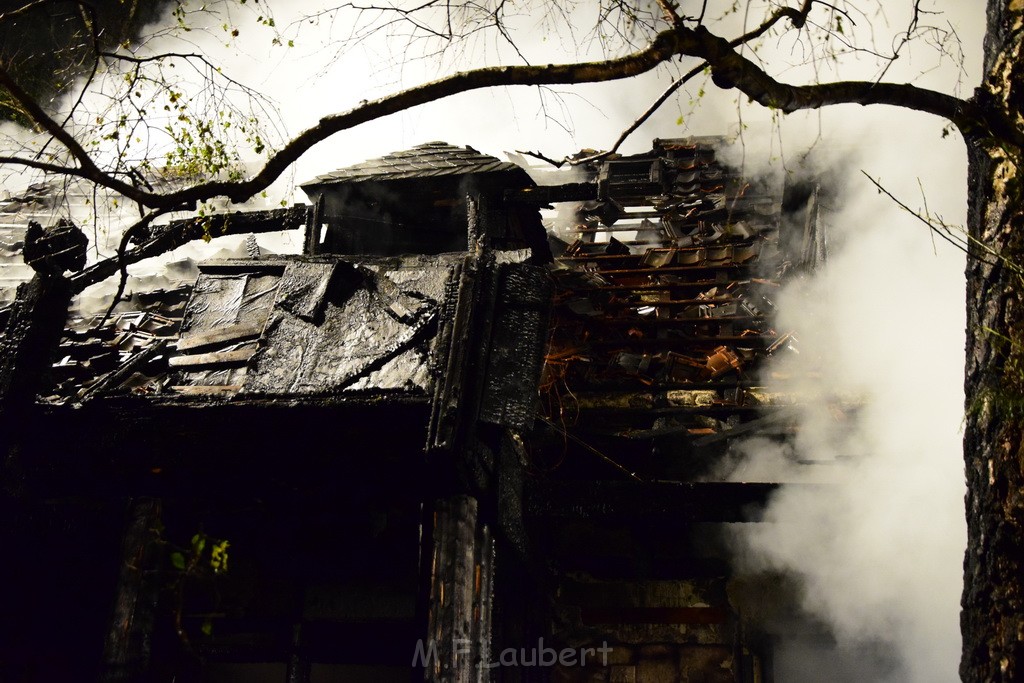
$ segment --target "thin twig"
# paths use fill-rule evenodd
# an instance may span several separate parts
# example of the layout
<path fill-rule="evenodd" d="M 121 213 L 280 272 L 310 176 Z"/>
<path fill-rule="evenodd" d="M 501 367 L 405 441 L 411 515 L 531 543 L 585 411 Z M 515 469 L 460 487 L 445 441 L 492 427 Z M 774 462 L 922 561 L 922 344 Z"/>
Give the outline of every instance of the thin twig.
<path fill-rule="evenodd" d="M 652 105 L 625 130 L 621 134 L 609 150 L 581 159 L 567 161 L 571 165 L 578 165 L 602 159 L 617 152 L 626 139 L 650 118 L 661 105 L 684 84 L 697 75 L 703 72 L 707 66 L 707 62 L 703 62 L 687 72 L 684 76 L 672 83 Z"/>
<path fill-rule="evenodd" d="M 940 221 L 938 225 L 942 230 L 928 217 L 922 215 L 900 200 L 865 171 L 861 168 L 861 173 L 877 188 L 879 192 L 884 194 L 905 211 L 915 217 L 929 227 L 931 231 L 950 244 L 970 257 L 991 266 L 998 266 L 998 263 L 989 261 L 974 253 L 966 246 L 956 241 L 951 235 L 950 226 Z M 993 252 L 987 247 L 974 240 L 979 246 L 1004 263 L 1008 263 L 1004 257 Z"/>
<path fill-rule="evenodd" d="M 617 152 L 626 139 L 650 118 L 681 86 L 697 75 L 703 72 L 710 64 L 704 61 L 669 86 L 655 102 L 622 133 L 610 149 L 590 156 L 574 159 L 566 156 L 560 163 L 538 152 L 516 151 L 521 154 L 532 156 L 560 168 L 564 165 L 576 166 L 604 159 Z M 728 42 L 732 48 L 741 46 L 762 36 L 782 19 L 788 18 L 798 29 L 802 27 L 811 8 L 813 0 L 806 0 L 799 10 L 791 8 L 781 8 L 756 28 Z M 664 9 L 665 3 L 659 3 Z"/>
<path fill-rule="evenodd" d="M 167 211 L 158 209 L 149 213 L 140 220 L 128 228 L 123 234 L 119 244 L 116 257 L 118 261 L 120 276 L 117 291 L 105 313 L 93 329 L 97 330 L 104 325 L 111 315 L 114 309 L 121 300 L 125 290 L 128 278 L 127 263 L 125 256 L 128 245 L 138 232 L 148 227 L 153 220 Z"/>
<path fill-rule="evenodd" d="M 578 437 L 563 429 L 547 418 L 542 416 L 538 416 L 540 420 L 569 439 L 573 441 L 631 478 L 642 483 L 643 479 L 600 451 Z"/>

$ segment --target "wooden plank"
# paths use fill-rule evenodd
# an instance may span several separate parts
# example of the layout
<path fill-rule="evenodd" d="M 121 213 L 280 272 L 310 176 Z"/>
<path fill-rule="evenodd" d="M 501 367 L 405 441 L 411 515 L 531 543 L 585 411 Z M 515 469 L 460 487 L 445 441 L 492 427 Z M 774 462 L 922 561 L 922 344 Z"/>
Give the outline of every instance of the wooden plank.
<path fill-rule="evenodd" d="M 157 498 L 139 498 L 131 501 L 129 523 L 123 538 L 120 572 L 112 622 L 106 637 L 103 671 L 99 679 L 105 683 L 124 683 L 149 679 L 152 637 L 160 594 L 160 581 L 155 578 L 155 570 L 160 564 L 164 551 L 157 530 L 160 526 L 163 505 Z"/>
<path fill-rule="evenodd" d="M 607 624 L 665 624 L 710 625 L 727 623 L 729 615 L 725 609 L 714 607 L 631 607 L 596 609 L 585 607 L 581 609 L 581 619 L 586 625 Z"/>
<path fill-rule="evenodd" d="M 89 387 L 80 391 L 77 398 L 79 402 L 84 401 L 109 389 L 115 389 L 131 375 L 135 368 L 140 367 L 163 351 L 168 342 L 164 338 L 152 343 L 140 351 L 130 356 L 117 368 Z"/>
<path fill-rule="evenodd" d="M 263 258 L 257 261 L 250 259 L 230 258 L 228 259 L 211 259 L 197 264 L 197 268 L 201 273 L 222 274 L 258 274 L 281 275 L 289 262 L 285 259 Z"/>
<path fill-rule="evenodd" d="M 179 355 L 170 358 L 168 362 L 170 367 L 192 367 L 222 365 L 241 365 L 255 353 L 255 347 L 223 352 L 214 352 L 186 355 Z"/>
<path fill-rule="evenodd" d="M 215 385 L 211 386 L 201 385 L 179 385 L 169 387 L 174 391 L 185 396 L 207 396 L 232 395 L 241 389 L 241 385 Z"/>
<path fill-rule="evenodd" d="M 227 342 L 239 341 L 260 336 L 263 327 L 249 323 L 240 323 L 220 328 L 209 332 L 191 335 L 187 334 L 178 340 L 177 349 L 181 351 L 190 350 Z"/>
<path fill-rule="evenodd" d="M 598 523 L 613 519 L 616 523 L 652 525 L 691 522 L 760 522 L 762 512 L 770 496 L 779 488 L 781 484 L 766 482 L 749 483 L 735 482 L 641 482 L 617 480 L 536 482 L 524 492 L 524 511 L 533 524 L 551 525 L 554 520 L 589 520 Z M 786 484 L 786 486 L 827 495 L 828 487 L 808 484 Z"/>
<path fill-rule="evenodd" d="M 105 259 L 68 278 L 74 292 L 78 292 L 117 273 L 122 265 L 134 263 L 167 252 L 190 241 L 212 235 L 219 237 L 225 235 L 283 231 L 304 227 L 308 221 L 309 206 L 297 205 L 289 208 L 249 212 L 238 212 L 178 220 L 162 225 L 150 226 L 146 234 L 140 234 L 137 247 L 127 252 L 123 259 Z"/>
<path fill-rule="evenodd" d="M 420 662 L 424 668 L 424 681 L 431 683 L 467 683 L 478 680 L 477 663 L 490 652 L 491 622 L 490 602 L 492 597 L 494 544 L 489 531 L 478 518 L 478 501 L 468 496 L 454 496 L 436 502 L 431 535 L 433 548 L 432 561 L 424 570 L 430 573 L 430 591 L 428 601 L 427 641 L 423 646 L 425 651 L 437 655 Z"/>

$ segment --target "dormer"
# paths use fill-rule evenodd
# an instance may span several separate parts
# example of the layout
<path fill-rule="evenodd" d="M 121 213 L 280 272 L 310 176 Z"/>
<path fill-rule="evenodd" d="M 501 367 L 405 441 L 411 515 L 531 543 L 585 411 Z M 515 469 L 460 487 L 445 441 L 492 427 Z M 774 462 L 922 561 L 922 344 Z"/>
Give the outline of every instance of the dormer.
<path fill-rule="evenodd" d="M 317 209 L 305 245 L 305 254 L 373 255 L 434 254 L 469 250 L 471 230 L 496 248 L 523 248 L 535 243 L 543 232 L 536 211 L 522 206 L 504 206 L 505 192 L 534 186 L 525 171 L 516 165 L 479 152 L 470 147 L 461 148 L 442 142 L 431 142 L 326 174 L 300 186 Z"/>

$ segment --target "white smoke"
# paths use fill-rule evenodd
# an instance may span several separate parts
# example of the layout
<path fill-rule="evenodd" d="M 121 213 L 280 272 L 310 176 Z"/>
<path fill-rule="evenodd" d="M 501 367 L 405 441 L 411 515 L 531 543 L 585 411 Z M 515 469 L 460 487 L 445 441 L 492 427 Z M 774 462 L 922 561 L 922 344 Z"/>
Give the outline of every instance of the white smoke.
<path fill-rule="evenodd" d="M 964 313 L 963 254 L 931 234 L 926 226 L 876 190 L 859 171 L 863 170 L 908 204 L 957 225 L 966 221 L 966 157 L 961 140 L 945 137 L 942 121 L 900 110 L 844 106 L 823 111 L 820 118 L 800 114 L 782 122 L 773 141 L 767 124 L 756 122 L 744 133 L 745 147 L 731 156 L 756 174 L 766 166 L 797 168 L 801 150 L 814 143 L 819 164 L 823 156 L 842 171 L 837 189 L 843 208 L 823 218 L 834 238 L 829 263 L 811 279 L 795 283 L 779 296 L 781 329 L 798 331 L 800 356 L 774 368 L 797 377 L 813 368 L 818 376 L 774 388 L 794 391 L 805 400 L 800 432 L 791 448 L 751 440 L 737 448 L 742 460 L 730 477 L 747 481 L 829 482 L 824 489 L 784 486 L 769 504 L 765 524 L 737 526 L 733 539 L 740 571 L 734 596 L 741 609 L 757 613 L 778 600 L 772 593 L 785 586 L 804 614 L 782 619 L 777 607 L 761 624 L 775 639 L 775 679 L 800 683 L 824 680 L 915 682 L 956 681 L 960 650 L 959 607 L 966 536 L 962 448 Z M 965 42 L 967 83 L 978 79 L 984 11 L 958 11 L 951 19 Z M 857 399 L 862 406 L 843 421 L 818 396 Z M 951 92 L 957 74 L 942 70 L 924 75 L 925 84 Z M 920 63 L 901 73 L 910 81 L 922 67 Z"/>
<path fill-rule="evenodd" d="M 742 566 L 748 571 L 781 571 L 797 576 L 801 608 L 827 622 L 840 649 L 883 643 L 891 646 L 898 665 L 885 681 L 955 681 L 960 643 L 958 620 L 962 556 L 966 535 L 962 504 L 964 491 L 959 431 L 962 417 L 963 289 L 961 255 L 947 248 L 933 254 L 929 238 L 889 211 L 880 213 L 861 208 L 865 202 L 855 201 L 837 219 L 837 225 L 856 232 L 816 278 L 790 287 L 780 297 L 780 327 L 798 330 L 801 355 L 781 365 L 795 377 L 813 368 L 818 374 L 776 389 L 794 391 L 808 401 L 793 453 L 777 454 L 756 441 L 744 444 L 745 463 L 732 477 L 749 481 L 828 480 L 825 490 L 783 486 L 766 511 L 767 524 L 742 526 L 736 538 Z M 817 396 L 859 396 L 863 406 L 848 420 L 839 420 Z M 860 669 L 861 680 L 883 680 L 877 669 Z M 785 680 L 822 680 L 821 663 L 811 677 Z M 795 466 L 792 458 L 823 463 Z M 780 648 L 808 646 L 798 640 Z"/>

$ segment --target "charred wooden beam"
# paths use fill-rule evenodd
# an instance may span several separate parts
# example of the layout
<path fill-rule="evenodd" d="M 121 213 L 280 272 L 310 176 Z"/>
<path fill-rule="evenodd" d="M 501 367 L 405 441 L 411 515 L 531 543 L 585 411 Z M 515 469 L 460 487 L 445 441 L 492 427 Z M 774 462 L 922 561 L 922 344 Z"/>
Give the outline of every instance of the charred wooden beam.
<path fill-rule="evenodd" d="M 183 396 L 214 397 L 228 397 L 233 395 L 239 391 L 242 385 L 176 385 L 169 387 L 173 392 Z"/>
<path fill-rule="evenodd" d="M 676 273 L 684 273 L 714 271 L 726 271 L 730 270 L 748 272 L 753 272 L 762 265 L 755 263 L 728 263 L 714 264 L 709 263 L 700 265 L 676 266 L 667 266 L 651 268 L 609 269 L 596 271 L 598 275 L 607 276 L 620 275 L 624 276 L 657 275 Z M 722 285 L 721 281 L 714 284 Z"/>
<path fill-rule="evenodd" d="M 304 253 L 307 255 L 315 255 L 320 244 L 321 234 L 320 236 L 321 228 L 324 222 L 325 210 L 325 194 L 321 193 L 317 198 L 311 211 L 310 219 L 306 227 L 306 232 L 304 238 Z"/>
<path fill-rule="evenodd" d="M 7 412 L 12 405 L 24 406 L 32 400 L 47 375 L 63 331 L 71 298 L 71 291 L 63 278 L 37 274 L 29 282 L 18 286 L 15 302 L 0 338 L 0 410 Z"/>
<path fill-rule="evenodd" d="M 523 203 L 541 206 L 556 202 L 582 201 L 597 200 L 598 190 L 596 183 L 568 183 L 563 185 L 541 186 L 505 191 L 505 201 Z"/>
<path fill-rule="evenodd" d="M 236 234 L 249 234 L 296 229 L 307 225 L 311 208 L 305 205 L 297 205 L 289 208 L 267 211 L 239 212 L 178 220 L 166 224 L 150 227 L 131 241 L 138 246 L 124 254 L 123 260 L 109 259 L 101 261 L 69 278 L 73 291 L 78 292 L 119 272 L 122 260 L 125 265 L 162 254 L 194 240 Z"/>
<path fill-rule="evenodd" d="M 450 451 L 454 446 L 462 421 L 459 407 L 466 389 L 464 381 L 469 364 L 467 359 L 471 334 L 471 316 L 479 297 L 480 279 L 478 264 L 475 258 L 468 256 L 455 270 L 446 285 L 445 309 L 442 313 L 435 346 L 441 352 L 438 365 L 439 375 L 432 401 L 432 410 L 428 428 L 427 451 Z"/>
<path fill-rule="evenodd" d="M 526 490 L 524 503 L 527 516 L 536 520 L 568 519 L 589 520 L 612 520 L 623 523 L 638 522 L 646 523 L 712 522 L 745 522 L 760 521 L 760 512 L 780 485 L 775 483 L 696 482 L 646 482 L 601 480 L 591 481 L 535 482 Z"/>
<path fill-rule="evenodd" d="M 549 314 L 552 291 L 550 281 L 544 269 L 523 264 L 504 264 L 498 267 L 495 278 L 497 292 L 490 339 L 486 346 L 488 353 L 479 418 L 483 422 L 503 425 L 521 433 L 527 431 L 533 424 L 537 410 L 538 398 L 536 388 L 540 382 L 545 348 L 549 335 Z"/>
<path fill-rule="evenodd" d="M 81 391 L 78 397 L 78 401 L 84 401 L 108 389 L 114 389 L 130 376 L 135 369 L 140 367 L 163 351 L 167 344 L 167 340 L 162 339 L 153 343 L 138 353 L 131 356 L 118 367 L 106 376 L 88 388 Z"/>
<path fill-rule="evenodd" d="M 681 415 L 704 415 L 712 417 L 727 418 L 735 415 L 749 419 L 753 419 L 779 410 L 780 406 L 760 405 L 747 405 L 721 404 L 720 405 L 660 406 L 649 407 L 639 406 L 617 407 L 593 406 L 580 411 L 586 416 L 605 418 L 620 416 L 625 417 L 630 416 L 655 417 Z"/>
<path fill-rule="evenodd" d="M 494 543 L 489 530 L 479 519 L 477 499 L 467 496 L 455 496 L 436 502 L 432 527 L 432 560 L 429 567 L 430 583 L 426 639 L 419 644 L 412 663 L 423 665 L 424 680 L 432 682 L 465 683 L 478 680 L 479 665 L 488 655 L 490 649 Z"/>
<path fill-rule="evenodd" d="M 722 441 L 758 432 L 769 433 L 771 428 L 787 421 L 792 422 L 798 418 L 798 409 L 783 409 L 754 420 L 739 424 L 729 429 L 695 439 L 693 445 L 699 449 Z"/>
<path fill-rule="evenodd" d="M 250 259 L 234 258 L 202 261 L 196 265 L 201 273 L 243 273 L 249 275 L 282 275 L 291 259 L 285 258 L 264 258 L 258 261 L 254 261 Z"/>
<path fill-rule="evenodd" d="M 119 683 L 146 679 L 151 657 L 151 639 L 159 598 L 159 583 L 154 577 L 162 551 L 158 530 L 160 523 L 162 505 L 158 499 L 141 498 L 131 502 L 128 527 L 124 536 L 120 577 L 118 583 L 112 624 L 107 636 L 104 657 L 104 670 L 101 680 L 105 683 Z"/>
<path fill-rule="evenodd" d="M 237 323 L 206 332 L 184 336 L 177 342 L 177 350 L 182 351 L 198 349 L 228 342 L 237 342 L 259 337 L 262 331 L 262 326 L 246 323 Z"/>
<path fill-rule="evenodd" d="M 202 353 L 190 355 L 183 355 L 171 357 L 168 361 L 169 367 L 191 367 L 236 366 L 243 365 L 255 352 L 255 348 L 247 348 L 230 351 Z"/>
<path fill-rule="evenodd" d="M 652 624 L 697 625 L 726 624 L 729 618 L 728 610 L 715 607 L 632 607 L 610 608 L 592 608 L 584 607 L 581 611 L 581 618 L 584 624 Z"/>

